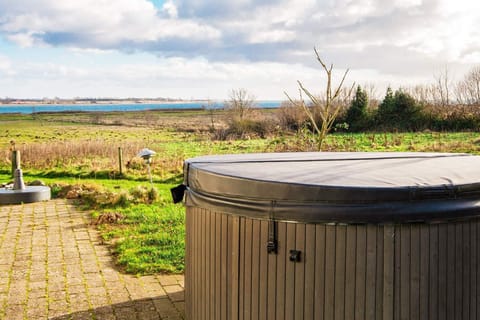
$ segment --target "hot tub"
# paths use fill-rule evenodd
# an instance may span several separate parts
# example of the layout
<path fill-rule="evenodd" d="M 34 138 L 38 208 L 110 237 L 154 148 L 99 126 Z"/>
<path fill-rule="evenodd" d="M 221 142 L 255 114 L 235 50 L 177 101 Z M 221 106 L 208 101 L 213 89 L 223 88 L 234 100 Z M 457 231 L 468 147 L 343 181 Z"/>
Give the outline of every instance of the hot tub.
<path fill-rule="evenodd" d="M 185 161 L 186 211 L 186 319 L 470 319 L 480 319 L 480 157 L 463 154 L 415 153 L 280 153 L 197 157 Z"/>

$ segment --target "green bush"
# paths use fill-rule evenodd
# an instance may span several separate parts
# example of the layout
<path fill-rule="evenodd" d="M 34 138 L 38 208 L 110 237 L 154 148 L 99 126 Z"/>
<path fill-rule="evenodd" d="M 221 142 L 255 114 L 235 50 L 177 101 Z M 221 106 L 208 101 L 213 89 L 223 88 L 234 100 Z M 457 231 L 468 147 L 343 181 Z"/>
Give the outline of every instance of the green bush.
<path fill-rule="evenodd" d="M 367 111 L 368 103 L 368 96 L 366 92 L 358 85 L 355 96 L 351 103 L 349 108 L 346 114 L 345 121 L 348 125 L 348 127 L 351 131 L 356 132 L 362 130 L 368 129 L 368 124 L 369 124 Z"/>
<path fill-rule="evenodd" d="M 377 129 L 388 130 L 410 130 L 415 131 L 424 128 L 424 123 L 421 105 L 412 97 L 408 93 L 398 90 L 395 93 L 388 87 L 385 98 L 379 106 L 376 117 Z"/>

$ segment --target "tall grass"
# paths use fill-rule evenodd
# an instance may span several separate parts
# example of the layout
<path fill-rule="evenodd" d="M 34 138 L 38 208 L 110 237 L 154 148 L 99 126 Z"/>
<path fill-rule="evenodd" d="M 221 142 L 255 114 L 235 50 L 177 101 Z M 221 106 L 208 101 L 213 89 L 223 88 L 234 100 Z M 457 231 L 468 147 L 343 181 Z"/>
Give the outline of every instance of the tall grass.
<path fill-rule="evenodd" d="M 140 141 L 131 141 L 124 143 L 113 143 L 109 141 L 101 140 L 85 140 L 80 139 L 68 141 L 56 141 L 37 143 L 27 143 L 17 146 L 16 149 L 20 151 L 23 163 L 27 166 L 39 169 L 45 169 L 55 167 L 86 166 L 90 166 L 95 169 L 109 169 L 118 164 L 118 147 L 121 147 L 125 158 L 133 158 L 135 155 L 143 146 Z"/>

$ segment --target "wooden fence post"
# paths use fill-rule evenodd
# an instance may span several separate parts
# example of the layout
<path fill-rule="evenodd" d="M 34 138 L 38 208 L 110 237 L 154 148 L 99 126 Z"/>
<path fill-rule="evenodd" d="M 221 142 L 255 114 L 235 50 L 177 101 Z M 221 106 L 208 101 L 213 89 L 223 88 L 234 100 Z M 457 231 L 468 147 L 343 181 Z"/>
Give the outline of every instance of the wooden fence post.
<path fill-rule="evenodd" d="M 20 151 L 18 150 L 12 150 L 12 177 L 14 177 L 14 173 L 16 169 L 20 169 Z"/>

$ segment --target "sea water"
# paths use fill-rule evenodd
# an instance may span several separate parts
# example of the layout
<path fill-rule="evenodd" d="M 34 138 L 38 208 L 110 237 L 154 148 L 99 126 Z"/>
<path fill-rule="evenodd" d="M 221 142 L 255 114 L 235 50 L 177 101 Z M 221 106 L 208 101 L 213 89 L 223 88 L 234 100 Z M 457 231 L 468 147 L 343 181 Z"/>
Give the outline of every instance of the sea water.
<path fill-rule="evenodd" d="M 175 110 L 190 109 L 217 108 L 223 108 L 224 103 L 218 103 L 213 105 L 213 107 L 205 102 L 173 102 L 171 103 L 160 103 L 156 104 L 152 103 L 113 104 L 54 104 L 8 105 L 0 105 L 0 113 L 18 113 L 29 114 L 43 112 L 111 112 L 155 110 L 162 110 L 171 109 Z M 257 106 L 261 108 L 275 108 L 280 106 L 281 101 L 257 101 Z"/>

